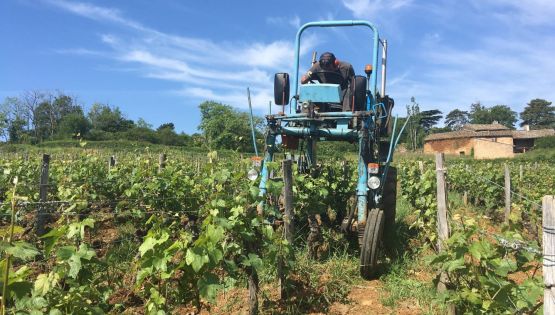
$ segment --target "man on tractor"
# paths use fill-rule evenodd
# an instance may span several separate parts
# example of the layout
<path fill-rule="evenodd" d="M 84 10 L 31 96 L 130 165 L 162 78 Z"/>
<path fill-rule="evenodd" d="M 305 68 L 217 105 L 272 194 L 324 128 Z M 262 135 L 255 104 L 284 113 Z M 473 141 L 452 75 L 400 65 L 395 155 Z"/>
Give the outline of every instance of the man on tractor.
<path fill-rule="evenodd" d="M 319 61 L 312 66 L 301 78 L 301 84 L 305 84 L 313 80 L 316 80 L 321 83 L 328 83 L 339 84 L 341 88 L 342 111 L 349 111 L 351 108 L 350 86 L 355 76 L 354 70 L 351 64 L 347 62 L 337 60 L 334 54 L 330 52 L 325 52 L 320 56 Z"/>

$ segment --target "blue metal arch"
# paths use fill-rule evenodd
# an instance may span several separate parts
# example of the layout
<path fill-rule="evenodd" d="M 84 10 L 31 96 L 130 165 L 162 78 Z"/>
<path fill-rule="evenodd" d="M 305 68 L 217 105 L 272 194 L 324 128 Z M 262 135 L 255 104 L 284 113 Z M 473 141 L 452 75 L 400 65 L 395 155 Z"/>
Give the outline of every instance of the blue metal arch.
<path fill-rule="evenodd" d="M 338 21 L 324 21 L 310 22 L 303 25 L 297 32 L 295 43 L 295 65 L 293 81 L 294 95 L 299 94 L 299 84 L 298 79 L 299 75 L 300 51 L 300 39 L 303 32 L 307 29 L 313 27 L 323 27 L 358 26 L 367 26 L 372 30 L 374 35 L 373 42 L 373 53 L 372 68 L 373 70 L 371 75 L 370 84 L 372 95 L 375 97 L 377 90 L 377 75 L 376 71 L 378 67 L 379 34 L 376 26 L 367 21 L 361 20 L 340 20 Z M 297 100 L 293 98 L 292 104 L 290 104 L 290 114 L 291 112 L 291 108 L 297 106 Z M 370 104 L 367 104 L 367 110 L 370 110 Z"/>

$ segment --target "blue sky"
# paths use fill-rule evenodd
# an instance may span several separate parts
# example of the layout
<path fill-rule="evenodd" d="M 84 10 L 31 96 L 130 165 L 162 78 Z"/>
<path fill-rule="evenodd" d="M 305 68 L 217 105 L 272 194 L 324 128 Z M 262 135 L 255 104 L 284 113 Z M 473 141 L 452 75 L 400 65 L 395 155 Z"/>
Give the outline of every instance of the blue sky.
<path fill-rule="evenodd" d="M 155 126 L 172 121 L 180 132 L 195 133 L 200 117 L 197 106 L 204 100 L 214 100 L 247 110 L 246 86 L 250 86 L 256 113 L 262 115 L 268 112 L 268 103 L 273 97 L 273 73 L 292 72 L 294 37 L 299 26 L 309 21 L 366 19 L 378 26 L 381 36 L 389 41 L 388 93 L 396 99 L 396 113 L 402 116 L 412 95 L 424 110 L 438 108 L 446 114 L 454 108 L 468 110 L 471 103 L 478 101 L 487 106 L 506 104 L 519 113 L 531 98 L 555 99 L 555 0 L 449 0 L 427 1 L 410 0 L 218 1 L 138 0 L 130 1 L 6 0 L 0 2 L 0 98 L 19 95 L 26 90 L 58 90 L 77 97 L 86 108 L 97 102 L 118 106 L 131 119 L 143 118 Z M 351 62 L 357 73 L 362 73 L 365 64 L 371 61 L 371 34 L 366 28 L 311 29 L 303 34 L 301 69 L 308 69 L 311 52 L 333 51 L 338 58 Z"/>

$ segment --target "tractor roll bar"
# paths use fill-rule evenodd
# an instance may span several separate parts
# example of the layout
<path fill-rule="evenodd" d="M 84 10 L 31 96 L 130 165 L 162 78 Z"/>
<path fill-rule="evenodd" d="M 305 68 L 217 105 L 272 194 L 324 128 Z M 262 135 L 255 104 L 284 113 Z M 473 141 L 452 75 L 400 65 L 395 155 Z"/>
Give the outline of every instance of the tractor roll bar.
<path fill-rule="evenodd" d="M 378 59 L 379 37 L 377 28 L 372 24 L 366 21 L 360 20 L 342 20 L 338 21 L 326 21 L 310 22 L 303 25 L 297 33 L 295 44 L 295 74 L 293 78 L 294 95 L 299 95 L 299 71 L 300 39 L 304 30 L 311 27 L 326 27 L 349 26 L 367 26 L 372 30 L 374 35 L 373 42 L 373 55 L 372 64 L 373 70 L 371 75 L 370 84 L 372 94 L 375 98 L 377 87 L 377 79 Z M 292 104 L 290 106 L 290 114 L 292 106 L 297 107 L 297 99 L 293 98 Z M 370 110 L 369 103 L 366 110 Z"/>

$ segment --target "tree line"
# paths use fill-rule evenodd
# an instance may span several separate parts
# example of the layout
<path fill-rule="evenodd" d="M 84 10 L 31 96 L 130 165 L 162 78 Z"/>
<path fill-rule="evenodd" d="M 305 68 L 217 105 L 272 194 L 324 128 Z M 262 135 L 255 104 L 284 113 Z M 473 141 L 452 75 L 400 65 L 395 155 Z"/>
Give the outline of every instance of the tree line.
<path fill-rule="evenodd" d="M 201 122 L 197 128 L 200 133 L 187 134 L 183 132 L 177 133 L 172 122 L 162 124 L 155 128 L 141 117 L 136 121 L 127 118 L 118 107 L 100 103 L 94 103 L 87 112 L 76 98 L 60 92 L 55 93 L 49 92 L 27 91 L 16 97 L 7 97 L 0 106 L 0 135 L 6 142 L 13 143 L 35 144 L 52 140 L 80 139 L 89 140 L 122 140 L 146 142 L 156 144 L 213 149 L 226 149 L 244 152 L 253 152 L 252 139 L 248 113 L 239 111 L 228 105 L 211 101 L 205 101 L 198 106 L 201 116 Z M 542 99 L 532 99 L 519 114 L 506 105 L 497 105 L 488 107 L 478 102 L 471 104 L 469 110 L 454 109 L 445 116 L 444 127 L 438 127 L 438 123 L 444 118 L 442 112 L 437 109 L 420 111 L 420 106 L 412 96 L 411 103 L 406 106 L 408 116 L 412 116 L 400 141 L 406 144 L 408 148 L 415 150 L 422 147 L 425 136 L 435 133 L 460 130 L 466 123 L 479 124 L 490 124 L 495 121 L 512 129 L 520 116 L 521 126 L 529 125 L 531 129 L 555 128 L 555 108 L 550 101 Z M 255 136 L 260 149 L 263 145 L 263 119 L 254 116 L 255 126 Z M 407 118 L 400 118 L 397 127 L 398 131 Z"/>
<path fill-rule="evenodd" d="M 445 116 L 444 127 L 437 127 L 438 123 L 443 117 L 442 112 L 436 109 L 423 111 L 420 110 L 420 106 L 416 101 L 414 97 L 411 97 L 411 104 L 407 105 L 407 116 L 412 116 L 407 125 L 406 130 L 400 142 L 406 143 L 408 148 L 415 150 L 423 147 L 424 138 L 429 134 L 460 130 L 466 124 L 490 124 L 496 122 L 511 129 L 515 129 L 515 125 L 520 116 L 520 127 L 527 125 L 532 129 L 536 129 L 555 128 L 555 106 L 552 106 L 552 102 L 542 99 L 532 99 L 527 105 L 521 113 L 514 112 L 508 105 L 497 105 L 488 107 L 480 103 L 479 101 L 470 105 L 470 110 L 455 109 L 451 111 Z M 402 118 L 397 128 L 405 122 Z"/>
<path fill-rule="evenodd" d="M 49 92 L 27 91 L 16 97 L 6 97 L 0 106 L 0 136 L 6 143 L 23 144 L 37 144 L 45 141 L 77 139 L 97 141 L 108 140 L 121 140 L 146 142 L 156 144 L 213 149 L 227 149 L 245 152 L 253 151 L 252 141 L 248 113 L 239 111 L 228 105 L 210 101 L 204 102 L 198 106 L 201 113 L 201 123 L 198 127 L 199 133 L 187 134 L 183 132 L 177 133 L 173 122 L 164 123 L 155 128 L 142 118 L 134 121 L 126 117 L 119 107 L 100 103 L 94 103 L 87 112 L 83 105 L 74 97 L 61 92 Z M 260 143 L 262 138 L 260 130 L 263 119 L 255 117 L 257 128 L 256 136 Z"/>

